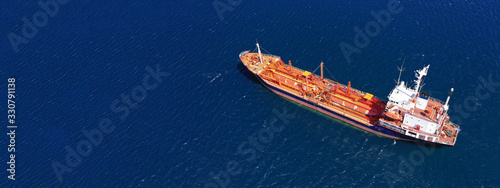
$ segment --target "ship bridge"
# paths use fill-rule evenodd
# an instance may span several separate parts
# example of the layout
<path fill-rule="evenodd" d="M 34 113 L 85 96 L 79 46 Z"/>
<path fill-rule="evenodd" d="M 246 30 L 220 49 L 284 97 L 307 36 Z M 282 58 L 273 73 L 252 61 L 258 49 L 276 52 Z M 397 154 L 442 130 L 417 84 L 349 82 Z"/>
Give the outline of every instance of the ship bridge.
<path fill-rule="evenodd" d="M 388 97 L 389 101 L 389 104 L 391 104 L 391 106 L 395 106 L 408 110 L 412 107 L 411 102 L 412 104 L 412 100 L 415 96 L 417 92 L 412 89 L 408 88 L 404 85 L 404 82 L 401 82 L 401 84 L 394 88 Z"/>

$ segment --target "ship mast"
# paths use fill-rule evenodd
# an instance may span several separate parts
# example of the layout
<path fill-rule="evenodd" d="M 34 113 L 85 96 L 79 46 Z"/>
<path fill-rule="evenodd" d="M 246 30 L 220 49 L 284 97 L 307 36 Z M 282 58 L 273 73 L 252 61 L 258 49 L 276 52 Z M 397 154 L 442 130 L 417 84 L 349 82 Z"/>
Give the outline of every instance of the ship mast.
<path fill-rule="evenodd" d="M 422 79 L 422 77 L 427 75 L 427 72 L 430 65 L 427 66 L 420 70 L 416 71 L 416 74 L 417 80 L 415 80 L 415 81 L 417 85 L 415 87 L 416 94 L 418 95 L 418 94 L 420 90 L 420 86 Z"/>
<path fill-rule="evenodd" d="M 427 72 L 430 65 L 428 65 L 422 69 L 414 72 L 416 73 L 415 75 L 417 79 L 418 80 L 415 80 L 416 85 L 414 89 L 415 93 L 415 98 L 413 98 L 413 107 L 411 111 L 411 114 L 413 114 L 417 104 L 417 97 L 419 96 L 420 86 L 420 85 L 422 81 L 422 77 L 427 75 Z"/>
<path fill-rule="evenodd" d="M 446 101 L 444 105 L 445 106 L 443 106 L 445 111 L 448 111 L 449 105 L 448 104 L 451 96 L 454 90 L 454 88 L 451 88 L 451 89 L 448 96 Z"/>
<path fill-rule="evenodd" d="M 448 96 L 446 101 L 444 105 L 443 106 L 443 110 L 442 115 L 438 123 L 441 127 L 442 126 L 444 125 L 444 121 L 446 117 L 449 107 L 448 103 L 449 103 L 450 98 L 454 90 L 452 87 L 451 89 Z"/>
<path fill-rule="evenodd" d="M 321 80 L 323 80 L 323 62 L 321 62 Z"/>
<path fill-rule="evenodd" d="M 263 60 L 261 52 L 260 47 L 257 41 L 257 45 L 256 43 L 258 50 L 258 51 L 260 58 L 260 63 L 262 63 L 262 59 Z"/>
<path fill-rule="evenodd" d="M 400 71 L 397 83 L 398 86 L 400 83 L 400 79 L 402 71 L 404 71 L 404 64 L 406 57 L 404 59 L 401 67 L 398 67 L 399 72 Z"/>

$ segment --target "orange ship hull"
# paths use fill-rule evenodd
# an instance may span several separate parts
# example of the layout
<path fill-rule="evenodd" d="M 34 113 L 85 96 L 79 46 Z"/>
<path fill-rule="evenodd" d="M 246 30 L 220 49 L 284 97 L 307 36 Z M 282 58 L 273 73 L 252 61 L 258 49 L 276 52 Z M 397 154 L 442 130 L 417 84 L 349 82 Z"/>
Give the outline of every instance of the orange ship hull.
<path fill-rule="evenodd" d="M 275 93 L 281 96 L 328 115 L 364 130 L 379 135 L 395 139 L 406 140 L 408 139 L 384 133 L 377 124 L 385 108 L 385 102 L 368 93 L 365 93 L 334 81 L 313 74 L 283 63 L 279 57 L 267 54 L 262 54 L 262 63 L 260 62 L 258 53 L 252 53 L 245 51 L 240 54 L 240 59 L 247 69 L 256 75 L 260 82 L 269 89 Z"/>
<path fill-rule="evenodd" d="M 435 144 L 430 142 L 419 140 L 400 133 L 380 125 L 379 121 L 383 114 L 387 103 L 369 94 L 350 87 L 350 82 L 347 86 L 323 77 L 323 67 L 321 64 L 321 76 L 293 67 L 290 62 L 288 65 L 283 62 L 280 57 L 268 54 L 252 53 L 249 51 L 244 51 L 239 54 L 240 59 L 250 72 L 252 72 L 266 88 L 283 97 L 335 118 L 361 129 L 378 135 L 394 139 Z"/>

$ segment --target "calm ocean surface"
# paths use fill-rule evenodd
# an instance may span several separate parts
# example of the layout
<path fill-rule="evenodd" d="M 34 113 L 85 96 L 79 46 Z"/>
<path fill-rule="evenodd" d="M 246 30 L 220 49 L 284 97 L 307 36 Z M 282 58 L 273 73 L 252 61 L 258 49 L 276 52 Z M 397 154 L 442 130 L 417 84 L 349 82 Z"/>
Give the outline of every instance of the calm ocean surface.
<path fill-rule="evenodd" d="M 339 46 L 341 42 L 355 46 L 355 26 L 364 31 L 366 24 L 376 20 L 369 12 L 387 10 L 388 0 L 364 1 L 243 1 L 230 5 L 224 0 L 214 1 L 221 8 L 231 8 L 219 16 L 211 1 L 189 1 L 125 1 L 121 2 L 73 1 L 61 5 L 52 17 L 48 15 L 46 25 L 37 28 L 36 34 L 20 45 L 17 54 L 7 36 L 12 33 L 22 36 L 23 16 L 31 20 L 33 15 L 42 10 L 36 1 L 8 1 L 0 7 L 2 39 L 0 43 L 2 61 L 0 65 L 1 89 L 7 91 L 7 78 L 16 77 L 16 181 L 8 180 L 7 118 L 1 118 L 2 125 L 0 141 L 1 187 L 137 187 L 390 187 L 500 186 L 500 163 L 499 134 L 500 110 L 500 2 L 469 0 L 463 1 L 400 1 L 401 12 L 391 15 L 391 19 L 359 52 L 351 55 L 351 62 L 347 61 Z M 279 97 L 258 83 L 240 64 L 238 55 L 241 51 L 254 49 L 256 38 L 264 49 L 299 68 L 312 71 L 323 61 L 335 78 L 342 83 L 352 82 L 352 87 L 371 93 L 385 101 L 398 75 L 397 68 L 406 57 L 402 80 L 409 82 L 414 79 L 414 70 L 431 65 L 423 90 L 438 99 L 445 100 L 449 89 L 455 88 L 449 113 L 462 129 L 455 147 L 436 148 L 388 139 L 368 133 Z M 103 134 L 101 141 L 88 147 L 85 131 L 97 130 L 104 121 L 115 128 Z M 143 84 L 145 79 L 156 87 L 145 90 Z M 155 80 L 151 71 L 166 72 Z M 69 156 L 70 150 L 80 151 L 77 158 Z M 62 174 L 59 180 L 54 168 L 54 164 Z M 0 108 L 6 114 L 7 106 L 5 102 Z M 130 104 L 126 104 L 122 98 L 130 98 Z"/>

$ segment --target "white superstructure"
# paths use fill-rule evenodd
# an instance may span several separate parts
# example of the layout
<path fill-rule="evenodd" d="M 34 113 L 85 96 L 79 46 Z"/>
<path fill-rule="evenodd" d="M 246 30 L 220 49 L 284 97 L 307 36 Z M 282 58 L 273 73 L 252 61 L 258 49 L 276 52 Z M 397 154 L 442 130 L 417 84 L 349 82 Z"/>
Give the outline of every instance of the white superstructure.
<path fill-rule="evenodd" d="M 420 90 L 422 85 L 422 78 L 427 75 L 429 65 L 422 67 L 422 69 L 415 71 L 416 80 L 414 80 L 415 86 L 413 87 L 408 87 L 404 81 L 398 82 L 395 88 L 390 93 L 388 96 L 389 101 L 388 102 L 383 117 L 380 121 L 381 125 L 406 135 L 422 140 L 434 142 L 439 142 L 440 138 L 444 138 L 441 134 L 445 131 L 445 127 L 447 124 L 453 127 L 454 125 L 450 122 L 447 113 L 450 96 L 448 96 L 445 104 L 436 99 L 431 98 L 426 94 L 421 94 Z M 453 87 L 450 92 L 450 95 L 453 90 Z M 404 69 L 400 68 L 401 72 Z"/>

